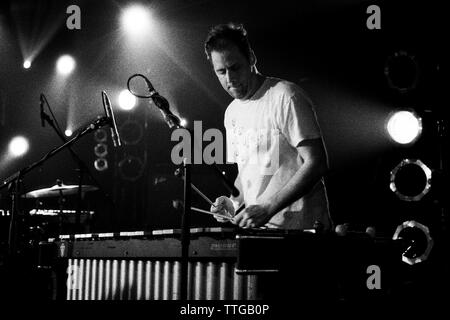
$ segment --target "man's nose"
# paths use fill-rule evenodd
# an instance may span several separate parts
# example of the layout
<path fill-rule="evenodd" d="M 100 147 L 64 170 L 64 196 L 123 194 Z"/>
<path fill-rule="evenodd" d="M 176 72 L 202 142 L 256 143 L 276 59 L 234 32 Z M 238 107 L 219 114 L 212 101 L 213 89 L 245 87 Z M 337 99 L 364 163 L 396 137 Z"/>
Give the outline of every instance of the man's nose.
<path fill-rule="evenodd" d="M 234 83 L 234 82 L 236 78 L 235 73 L 231 71 L 227 71 L 226 74 L 226 80 L 228 84 L 230 84 Z"/>

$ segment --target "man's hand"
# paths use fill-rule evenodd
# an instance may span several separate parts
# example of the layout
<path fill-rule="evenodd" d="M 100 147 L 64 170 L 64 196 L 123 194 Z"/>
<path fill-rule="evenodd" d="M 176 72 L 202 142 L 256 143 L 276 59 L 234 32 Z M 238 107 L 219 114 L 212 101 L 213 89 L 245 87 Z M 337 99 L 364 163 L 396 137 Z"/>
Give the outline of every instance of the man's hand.
<path fill-rule="evenodd" d="M 263 226 L 270 220 L 273 215 L 271 214 L 269 209 L 269 205 L 262 204 L 260 205 L 251 205 L 243 211 L 234 217 L 233 223 L 243 228 L 255 228 Z"/>
<path fill-rule="evenodd" d="M 224 196 L 219 196 L 215 201 L 213 206 L 211 206 L 210 211 L 214 213 L 217 213 L 231 217 L 233 217 L 235 212 L 234 207 L 232 202 L 228 197 Z M 224 223 L 225 222 L 229 222 L 229 220 L 216 216 L 214 216 L 217 221 L 220 222 Z"/>

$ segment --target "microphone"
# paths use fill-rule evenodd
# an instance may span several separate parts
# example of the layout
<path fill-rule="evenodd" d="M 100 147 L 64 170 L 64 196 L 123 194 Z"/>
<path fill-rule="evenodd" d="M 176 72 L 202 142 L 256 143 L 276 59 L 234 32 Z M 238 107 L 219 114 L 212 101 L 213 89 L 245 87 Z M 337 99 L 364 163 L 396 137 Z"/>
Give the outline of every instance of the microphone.
<path fill-rule="evenodd" d="M 149 91 L 150 97 L 153 101 L 155 105 L 159 108 L 164 118 L 164 119 L 168 124 L 170 128 L 175 127 L 179 127 L 180 125 L 180 119 L 170 111 L 169 102 L 155 90 L 153 86 L 148 79 L 144 77 L 147 87 Z"/>
<path fill-rule="evenodd" d="M 103 103 L 107 119 L 108 119 L 110 127 L 111 132 L 111 136 L 113 143 L 114 147 L 116 147 L 121 146 L 121 142 L 116 123 L 112 107 L 109 98 L 104 90 L 103 92 L 102 90 L 102 96 L 104 99 L 104 103 Z"/>
<path fill-rule="evenodd" d="M 44 127 L 45 127 L 45 118 L 44 114 L 45 116 L 44 107 L 44 100 L 43 95 L 41 92 L 40 99 L 40 112 L 41 126 Z"/>
<path fill-rule="evenodd" d="M 146 77 L 141 75 L 145 81 L 148 89 L 150 98 L 152 99 L 154 103 L 160 110 L 166 122 L 170 128 L 177 127 L 181 127 L 180 123 L 180 119 L 170 111 L 169 106 L 169 102 L 156 91 L 150 81 Z M 240 192 L 220 171 L 217 166 L 213 166 L 213 167 L 220 177 L 225 186 L 231 193 L 235 197 L 239 196 Z"/>

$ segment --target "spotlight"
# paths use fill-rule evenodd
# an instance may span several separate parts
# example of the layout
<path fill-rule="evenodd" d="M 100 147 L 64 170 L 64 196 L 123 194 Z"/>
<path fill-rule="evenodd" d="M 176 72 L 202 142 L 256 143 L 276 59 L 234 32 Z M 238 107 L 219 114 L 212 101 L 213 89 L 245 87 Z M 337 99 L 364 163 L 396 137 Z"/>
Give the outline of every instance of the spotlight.
<path fill-rule="evenodd" d="M 94 153 L 97 158 L 94 162 L 94 166 L 96 170 L 100 172 L 105 171 L 109 168 L 108 159 L 107 161 L 106 157 L 108 154 L 108 145 L 106 144 L 107 140 L 107 136 L 108 136 L 106 131 L 104 128 L 100 128 L 95 131 L 94 135 L 94 139 L 97 143 L 94 148 Z"/>
<path fill-rule="evenodd" d="M 143 136 L 144 132 L 144 130 L 141 124 L 140 125 L 137 121 L 131 120 L 126 120 L 120 127 L 119 132 L 120 130 L 120 135 L 123 143 L 127 145 L 134 145 L 138 144 L 141 140 Z"/>
<path fill-rule="evenodd" d="M 99 158 L 94 161 L 94 166 L 96 170 L 101 172 L 107 170 L 109 166 L 108 165 L 108 161 L 106 159 L 102 158 Z"/>
<path fill-rule="evenodd" d="M 72 136 L 73 133 L 72 130 L 68 129 L 65 130 L 65 135 L 68 137 Z"/>
<path fill-rule="evenodd" d="M 19 157 L 23 155 L 28 151 L 29 147 L 29 143 L 27 139 L 21 136 L 19 136 L 12 139 L 9 145 L 9 152 L 15 157 Z"/>
<path fill-rule="evenodd" d="M 407 221 L 398 226 L 393 236 L 393 240 L 399 240 L 402 244 L 402 261 L 410 265 L 413 265 L 427 260 L 433 246 L 434 242 L 430 235 L 429 228 L 426 226 L 413 220 Z"/>
<path fill-rule="evenodd" d="M 123 90 L 119 95 L 118 101 L 119 103 L 119 107 L 124 110 L 130 110 L 134 108 L 136 104 L 136 97 L 133 95 L 127 90 Z"/>
<path fill-rule="evenodd" d="M 133 182 L 137 180 L 141 177 L 144 172 L 145 166 L 144 162 L 139 158 L 135 156 L 129 155 L 123 159 L 119 162 L 118 166 L 121 177 L 125 180 L 131 181 Z"/>
<path fill-rule="evenodd" d="M 57 62 L 57 69 L 59 73 L 63 75 L 67 75 L 71 73 L 74 69 L 76 64 L 74 59 L 72 56 L 68 55 L 64 55 L 60 57 Z"/>
<path fill-rule="evenodd" d="M 24 61 L 23 66 L 25 69 L 29 69 L 31 66 L 31 61 L 27 59 L 27 60 Z"/>
<path fill-rule="evenodd" d="M 398 111 L 392 114 L 389 119 L 387 125 L 387 130 L 392 140 L 400 144 L 410 144 L 416 141 L 420 137 L 422 130 L 422 120 L 415 112 L 403 110 L 404 111 Z"/>
<path fill-rule="evenodd" d="M 384 72 L 390 87 L 397 90 L 401 93 L 406 93 L 414 89 L 417 85 L 419 77 L 419 66 L 414 56 L 405 51 L 399 51 L 388 57 L 385 66 Z"/>
<path fill-rule="evenodd" d="M 145 34 L 149 29 L 151 25 L 151 18 L 149 10 L 142 6 L 135 5 L 128 8 L 123 12 L 122 19 L 123 26 L 126 32 L 134 36 L 139 36 Z"/>
<path fill-rule="evenodd" d="M 94 152 L 97 157 L 102 158 L 106 157 L 106 156 L 108 153 L 108 148 L 106 144 L 102 143 L 98 143 L 94 148 Z"/>
<path fill-rule="evenodd" d="M 107 133 L 104 128 L 100 128 L 95 131 L 94 136 L 95 141 L 99 143 L 108 141 L 107 140 Z"/>
<path fill-rule="evenodd" d="M 419 201 L 428 193 L 431 187 L 432 173 L 431 169 L 420 160 L 412 159 L 404 159 L 391 171 L 390 182 L 390 188 L 401 200 L 408 201 Z"/>

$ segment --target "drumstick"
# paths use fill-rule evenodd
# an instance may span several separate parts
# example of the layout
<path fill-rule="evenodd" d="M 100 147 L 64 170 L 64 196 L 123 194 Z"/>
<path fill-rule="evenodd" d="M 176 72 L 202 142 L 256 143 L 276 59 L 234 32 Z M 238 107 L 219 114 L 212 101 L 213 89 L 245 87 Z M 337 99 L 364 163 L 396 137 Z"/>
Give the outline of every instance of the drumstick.
<path fill-rule="evenodd" d="M 195 191 L 202 197 L 211 205 L 215 207 L 216 207 L 212 201 L 197 188 L 196 188 L 194 184 L 191 183 L 191 186 L 193 189 Z"/>
<path fill-rule="evenodd" d="M 245 207 L 245 202 L 243 202 L 237 209 L 235 213 L 235 215 L 239 214 Z"/>
<path fill-rule="evenodd" d="M 207 214 L 212 215 L 228 220 L 232 221 L 232 217 L 216 213 L 211 213 L 213 212 L 208 211 L 193 207 L 191 207 L 191 210 L 198 212 Z"/>

